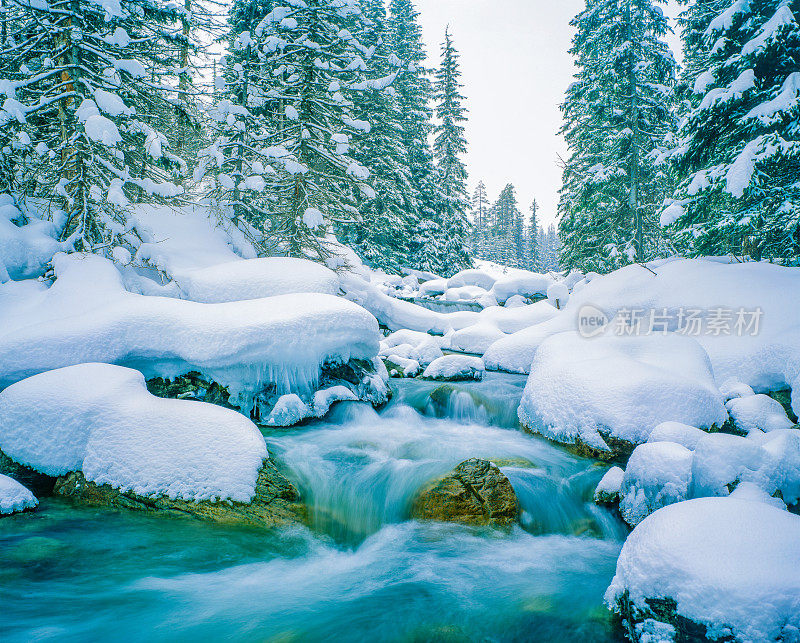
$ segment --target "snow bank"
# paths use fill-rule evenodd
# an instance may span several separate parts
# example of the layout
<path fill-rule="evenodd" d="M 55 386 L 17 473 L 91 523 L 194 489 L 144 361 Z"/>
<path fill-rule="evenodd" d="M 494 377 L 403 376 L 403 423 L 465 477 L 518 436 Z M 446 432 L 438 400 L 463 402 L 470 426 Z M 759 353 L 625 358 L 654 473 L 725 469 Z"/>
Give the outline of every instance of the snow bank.
<path fill-rule="evenodd" d="M 278 257 L 242 259 L 194 270 L 178 272 L 173 275 L 185 299 L 206 303 L 217 303 L 238 301 L 296 293 L 319 293 L 336 295 L 339 289 L 339 281 L 335 272 L 319 264 L 305 259 Z"/>
<path fill-rule="evenodd" d="M 6 515 L 34 508 L 38 505 L 38 501 L 31 491 L 15 480 L 5 475 L 0 474 L 0 515 Z"/>
<path fill-rule="evenodd" d="M 708 358 L 699 344 L 690 338 L 674 335 L 646 337 L 619 337 L 613 336 L 585 339 L 573 331 L 551 336 L 544 341 L 537 352 L 519 409 L 519 418 L 523 425 L 559 442 L 568 443 L 581 442 L 597 450 L 611 452 L 605 438 L 622 440 L 634 445 L 646 442 L 655 427 L 665 421 L 675 421 L 694 426 L 706 427 L 723 424 L 727 418 L 721 395 L 715 385 Z"/>
<path fill-rule="evenodd" d="M 485 368 L 481 358 L 463 355 L 446 355 L 435 360 L 426 368 L 423 374 L 424 378 L 447 381 L 468 380 L 482 380 Z"/>
<path fill-rule="evenodd" d="M 719 335 L 709 331 L 707 320 L 697 339 L 709 354 L 717 382 L 735 379 L 761 392 L 785 389 L 794 385 L 793 408 L 800 411 L 800 298 L 789 295 L 800 291 L 800 268 L 788 268 L 766 263 L 722 263 L 713 260 L 693 259 L 676 259 L 649 263 L 649 269 L 635 264 L 576 285 L 566 307 L 554 318 L 501 339 L 485 352 L 487 368 L 527 373 L 538 348 L 549 336 L 578 328 L 579 313 L 591 305 L 609 320 L 608 331 L 613 333 L 618 321 L 635 310 L 641 311 L 643 329 L 676 331 L 679 321 L 679 313 L 699 309 L 713 316 L 715 310 L 723 310 Z M 737 311 L 742 310 L 752 313 L 760 309 L 758 329 L 741 327 L 741 337 L 736 333 Z M 666 308 L 669 318 L 667 325 L 657 318 L 651 327 L 650 310 L 660 313 Z M 754 322 L 754 314 L 744 318 L 745 323 Z"/>
<path fill-rule="evenodd" d="M 368 312 L 344 299 L 323 294 L 293 294 L 231 303 L 207 304 L 162 297 L 136 295 L 124 289 L 120 274 L 111 262 L 96 256 L 58 255 L 53 260 L 57 278 L 50 288 L 38 282 L 11 282 L 0 287 L 0 387 L 40 372 L 74 364 L 97 361 L 139 368 L 149 378 L 157 376 L 171 378 L 195 370 L 226 387 L 244 404 L 250 396 L 273 383 L 280 392 L 295 392 L 314 387 L 324 362 L 346 362 L 353 358 L 369 360 L 377 356 L 379 335 L 377 322 Z"/>
<path fill-rule="evenodd" d="M 673 599 L 677 614 L 708 627 L 707 637 L 714 639 L 731 635 L 740 641 L 794 640 L 800 626 L 800 517 L 763 503 L 733 498 L 709 498 L 682 502 L 660 509 L 640 523 L 625 542 L 617 564 L 616 574 L 605 596 L 609 606 L 637 622 L 656 617 L 646 603 L 647 599 Z M 623 607 L 630 600 L 631 613 Z"/>
<path fill-rule="evenodd" d="M 51 476 L 59 476 L 72 471 L 82 471 L 87 480 L 145 496 L 161 495 L 195 501 L 225 499 L 248 502 L 254 497 L 257 473 L 268 454 L 263 437 L 251 421 L 235 411 L 200 402 L 157 398 L 148 393 L 143 375 L 137 371 L 107 364 L 87 363 L 46 372 L 16 383 L 0 392 L 0 423 L 4 428 L 0 438 L 0 449 L 15 461 Z"/>

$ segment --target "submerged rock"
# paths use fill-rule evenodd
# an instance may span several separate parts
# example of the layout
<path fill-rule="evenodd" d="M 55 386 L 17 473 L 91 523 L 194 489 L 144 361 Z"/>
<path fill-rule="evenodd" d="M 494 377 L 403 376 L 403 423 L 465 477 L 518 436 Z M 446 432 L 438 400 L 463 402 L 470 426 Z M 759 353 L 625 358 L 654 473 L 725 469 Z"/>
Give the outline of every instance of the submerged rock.
<path fill-rule="evenodd" d="M 107 484 L 100 485 L 86 480 L 81 472 L 72 472 L 56 480 L 54 490 L 56 494 L 89 504 L 159 513 L 163 515 L 188 516 L 219 523 L 248 525 L 260 527 L 270 527 L 302 521 L 305 517 L 305 508 L 300 502 L 300 497 L 295 487 L 277 469 L 271 461 L 266 460 L 259 471 L 254 496 L 250 503 L 223 501 L 218 502 L 206 501 L 196 502 L 169 498 L 165 496 L 152 497 L 142 496 L 129 491 L 122 491 Z"/>
<path fill-rule="evenodd" d="M 519 510 L 517 498 L 511 483 L 496 465 L 486 460 L 472 458 L 461 463 L 449 474 L 432 482 L 421 491 L 413 503 L 411 514 L 413 519 L 458 522 L 473 525 L 507 526 L 516 521 Z"/>

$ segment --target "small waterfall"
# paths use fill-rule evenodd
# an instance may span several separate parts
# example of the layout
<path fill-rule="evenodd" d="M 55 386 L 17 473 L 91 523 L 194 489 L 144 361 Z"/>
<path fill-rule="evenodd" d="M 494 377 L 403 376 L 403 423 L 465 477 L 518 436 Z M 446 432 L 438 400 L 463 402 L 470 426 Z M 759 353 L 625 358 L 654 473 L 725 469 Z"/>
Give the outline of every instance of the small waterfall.
<path fill-rule="evenodd" d="M 487 407 L 476 404 L 472 392 L 454 389 L 447 396 L 448 412 L 438 419 L 398 401 L 379 414 L 363 403 L 342 403 L 326 421 L 293 433 L 274 434 L 268 439 L 270 451 L 283 463 L 309 506 L 313 528 L 343 543 L 356 544 L 386 525 L 399 523 L 408 519 L 413 501 L 420 489 L 431 480 L 446 474 L 457 464 L 471 457 L 489 459 L 501 466 L 516 490 L 522 509 L 522 526 L 533 534 L 587 535 L 615 539 L 615 518 L 594 507 L 590 497 L 603 471 L 587 463 L 541 440 L 518 431 L 490 426 Z"/>

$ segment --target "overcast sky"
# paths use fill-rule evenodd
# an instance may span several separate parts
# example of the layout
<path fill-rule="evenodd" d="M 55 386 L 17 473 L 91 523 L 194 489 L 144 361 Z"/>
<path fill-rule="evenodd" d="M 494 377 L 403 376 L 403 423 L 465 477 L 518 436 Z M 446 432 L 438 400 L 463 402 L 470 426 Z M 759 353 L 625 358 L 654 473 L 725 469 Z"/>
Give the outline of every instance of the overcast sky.
<path fill-rule="evenodd" d="M 573 33 L 568 23 L 584 6 L 584 0 L 416 0 L 431 65 L 438 64 L 440 46 L 447 23 L 461 56 L 461 65 L 469 115 L 467 130 L 469 149 L 467 157 L 470 195 L 479 179 L 485 182 L 490 200 L 494 200 L 507 182 L 515 184 L 521 209 L 526 215 L 534 196 L 540 205 L 540 220 L 547 224 L 555 219 L 561 175 L 557 156 L 566 157 L 566 146 L 557 133 L 561 123 L 559 107 L 574 72 L 568 51 Z M 677 14 L 672 0 L 667 15 Z M 670 44 L 676 49 L 677 39 L 673 37 Z"/>

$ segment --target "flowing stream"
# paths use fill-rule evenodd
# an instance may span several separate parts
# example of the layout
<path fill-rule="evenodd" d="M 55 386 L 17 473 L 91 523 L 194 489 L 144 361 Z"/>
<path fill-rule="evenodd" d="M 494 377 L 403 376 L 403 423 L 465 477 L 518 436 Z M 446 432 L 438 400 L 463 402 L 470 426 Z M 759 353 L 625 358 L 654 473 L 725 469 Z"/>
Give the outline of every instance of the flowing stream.
<path fill-rule="evenodd" d="M 395 400 L 379 414 L 362 403 L 341 403 L 326 420 L 291 430 L 266 431 L 270 451 L 300 490 L 311 512 L 310 526 L 268 532 L 72 505 L 57 498 L 44 498 L 38 512 L 0 519 L 0 640 L 102 640 L 406 641 L 620 641 L 602 601 L 627 530 L 616 518 L 590 501 L 604 468 L 518 430 L 515 415 L 525 378 L 492 374 L 483 382 L 447 385 L 418 381 L 394 381 Z M 507 531 L 408 520 L 409 508 L 418 489 L 468 457 L 484 457 L 497 463 L 511 480 L 522 507 L 521 525 Z"/>

